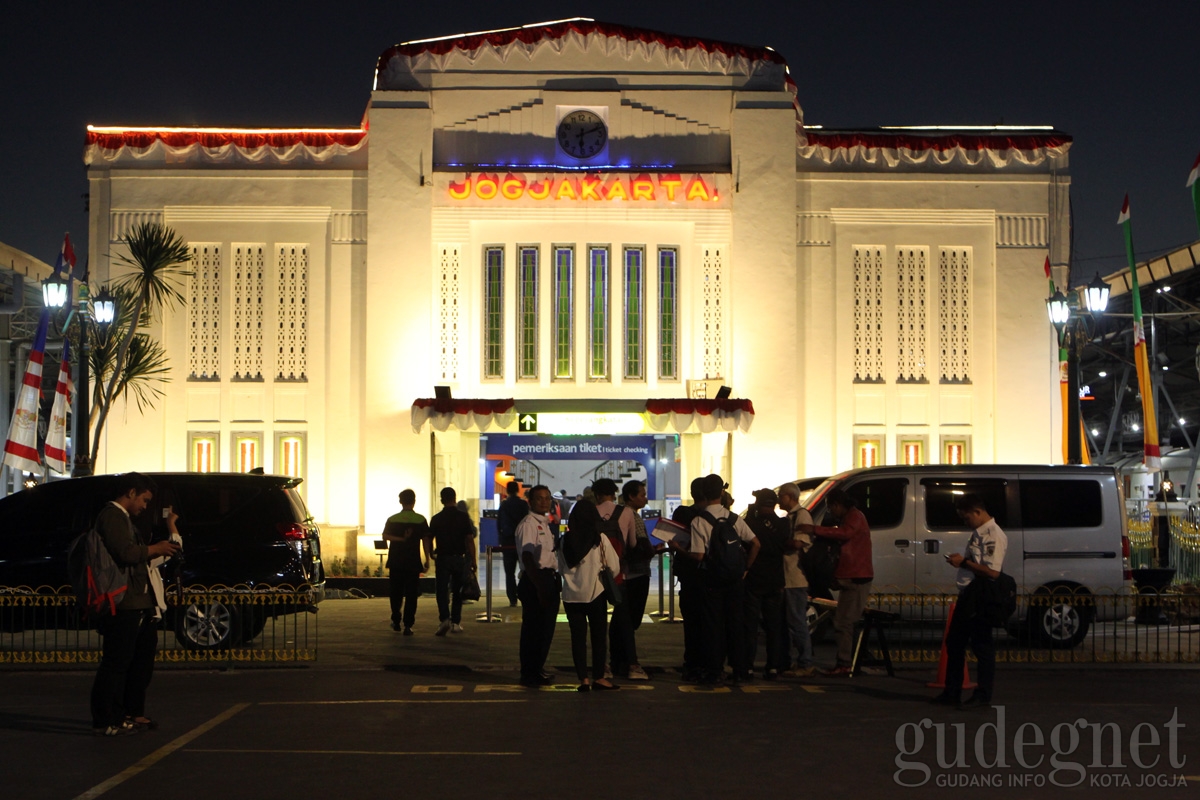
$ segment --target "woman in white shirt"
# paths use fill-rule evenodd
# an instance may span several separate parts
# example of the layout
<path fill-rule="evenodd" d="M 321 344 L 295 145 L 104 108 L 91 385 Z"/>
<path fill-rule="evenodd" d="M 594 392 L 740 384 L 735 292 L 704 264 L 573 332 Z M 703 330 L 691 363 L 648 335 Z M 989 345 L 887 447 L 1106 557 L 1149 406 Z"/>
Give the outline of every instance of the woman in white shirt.
<path fill-rule="evenodd" d="M 607 649 L 606 642 L 606 614 L 608 602 L 599 573 L 606 566 L 615 573 L 619 570 L 619 560 L 608 538 L 599 532 L 600 516 L 593 503 L 584 500 L 577 503 L 570 513 L 569 524 L 558 552 L 559 569 L 563 580 L 562 598 L 571 633 L 573 662 L 580 681 L 578 691 L 619 689 L 604 676 Z M 590 681 L 587 670 L 587 640 L 590 629 L 592 657 Z"/>

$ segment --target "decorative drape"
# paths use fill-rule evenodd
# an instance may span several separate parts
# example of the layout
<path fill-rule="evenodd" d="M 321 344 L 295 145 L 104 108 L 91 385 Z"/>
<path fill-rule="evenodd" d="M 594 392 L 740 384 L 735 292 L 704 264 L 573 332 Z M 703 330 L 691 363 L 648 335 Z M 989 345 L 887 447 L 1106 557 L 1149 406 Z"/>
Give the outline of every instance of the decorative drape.
<path fill-rule="evenodd" d="M 1072 144 L 1072 137 L 1056 132 L 1043 135 L 981 135 L 958 133 L 942 135 L 920 135 L 886 132 L 825 132 L 804 130 L 798 148 L 801 158 L 814 158 L 830 165 L 848 166 L 857 163 L 895 167 L 901 164 L 911 165 L 974 166 L 985 164 L 998 168 L 1017 163 L 1032 166 L 1040 165 L 1048 158 L 1063 157 Z"/>
<path fill-rule="evenodd" d="M 493 426 L 502 429 L 510 427 L 516 419 L 517 414 L 513 399 L 448 399 L 425 398 L 414 401 L 411 410 L 411 420 L 413 431 L 419 433 L 427 419 L 434 430 L 443 432 L 453 427 L 461 431 L 474 428 L 480 431 L 486 431 Z"/>
<path fill-rule="evenodd" d="M 708 433 L 718 430 L 729 431 L 739 430 L 747 432 L 753 423 L 754 411 L 751 401 L 746 399 L 683 399 L 651 399 L 646 402 L 646 415 L 648 423 L 653 430 L 661 432 L 687 433 L 691 432 Z"/>
<path fill-rule="evenodd" d="M 324 162 L 332 158 L 353 153 L 366 145 L 367 133 L 366 128 L 350 130 L 274 130 L 152 129 L 88 129 L 84 157 L 85 164 L 114 161 L 123 156 L 139 159 L 170 159 L 177 162 L 195 158 L 210 162 L 230 162 L 234 161 L 286 163 L 301 160 Z"/>

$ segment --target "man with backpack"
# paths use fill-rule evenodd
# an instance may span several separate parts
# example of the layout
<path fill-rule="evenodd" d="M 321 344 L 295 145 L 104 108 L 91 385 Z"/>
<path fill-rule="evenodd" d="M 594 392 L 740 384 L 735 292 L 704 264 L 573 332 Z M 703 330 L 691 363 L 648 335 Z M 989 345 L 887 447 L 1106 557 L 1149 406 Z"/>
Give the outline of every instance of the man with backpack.
<path fill-rule="evenodd" d="M 727 655 L 736 681 L 746 677 L 748 666 L 744 663 L 743 628 L 743 599 L 745 574 L 758 555 L 761 544 L 746 523 L 721 504 L 726 482 L 719 475 L 711 474 L 703 479 L 704 504 L 691 521 L 691 540 L 684 555 L 698 562 L 698 577 L 703 599 L 699 604 L 702 632 L 701 640 L 703 671 L 699 682 L 714 684 L 724 681 L 724 665 Z"/>
<path fill-rule="evenodd" d="M 154 722 L 143 715 L 146 690 L 151 679 L 158 640 L 158 620 L 156 614 L 156 598 L 151 586 L 150 561 L 159 558 L 168 558 L 180 552 L 180 545 L 171 541 L 146 543 L 135 529 L 131 519 L 144 511 L 152 499 L 155 485 L 147 476 L 131 472 L 117 476 L 115 498 L 99 512 L 94 527 L 103 542 L 104 549 L 118 567 L 126 570 L 127 588 L 112 612 L 93 616 L 96 627 L 103 639 L 101 660 L 93 684 L 90 701 L 93 729 L 97 735 L 112 736 L 135 733 L 155 726 Z"/>
<path fill-rule="evenodd" d="M 946 555 L 947 563 L 958 570 L 956 578 L 959 596 L 946 637 L 947 659 L 946 684 L 942 693 L 930 701 L 936 704 L 959 705 L 961 694 L 966 650 L 969 644 L 978 661 L 978 685 L 969 699 L 960 705 L 964 708 L 984 707 L 990 705 L 994 686 L 995 660 L 992 627 L 996 623 L 987 612 L 984 593 L 987 582 L 1000 578 L 1007 547 L 1007 536 L 987 511 L 985 503 L 978 495 L 968 494 L 958 498 L 955 504 L 958 515 L 973 529 L 964 554 L 955 553 Z"/>
<path fill-rule="evenodd" d="M 529 504 L 520 496 L 521 486 L 520 481 L 512 480 L 506 486 L 506 499 L 499 504 L 497 519 L 498 543 L 503 548 L 501 552 L 505 575 L 505 588 L 510 607 L 515 607 L 518 601 L 516 569 L 519 559 L 516 547 L 516 528 L 529 512 Z"/>
<path fill-rule="evenodd" d="M 837 656 L 836 666 L 824 674 L 833 677 L 850 677 L 853 656 L 854 628 L 861 617 L 869 599 L 873 573 L 871 535 L 867 521 L 862 512 L 856 508 L 854 499 L 842 489 L 832 489 L 826 496 L 826 508 L 837 524 L 833 526 L 800 525 L 799 530 L 804 533 L 841 542 L 840 554 L 834 574 L 838 595 L 834 621 Z"/>

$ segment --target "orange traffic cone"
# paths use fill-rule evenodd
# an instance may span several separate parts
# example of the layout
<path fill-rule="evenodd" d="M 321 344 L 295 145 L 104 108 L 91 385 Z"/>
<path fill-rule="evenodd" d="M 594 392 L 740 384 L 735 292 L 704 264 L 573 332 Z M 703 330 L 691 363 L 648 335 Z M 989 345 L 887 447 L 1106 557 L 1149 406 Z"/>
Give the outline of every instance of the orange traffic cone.
<path fill-rule="evenodd" d="M 956 601 L 951 603 L 945 627 L 940 654 L 938 672 L 936 680 L 927 684 L 926 687 L 944 689 L 946 685 L 946 678 L 948 655 L 946 644 L 946 640 L 951 624 L 956 603 Z M 964 672 L 962 689 L 974 689 L 978 685 L 970 681 L 968 665 L 965 659 L 963 666 Z"/>

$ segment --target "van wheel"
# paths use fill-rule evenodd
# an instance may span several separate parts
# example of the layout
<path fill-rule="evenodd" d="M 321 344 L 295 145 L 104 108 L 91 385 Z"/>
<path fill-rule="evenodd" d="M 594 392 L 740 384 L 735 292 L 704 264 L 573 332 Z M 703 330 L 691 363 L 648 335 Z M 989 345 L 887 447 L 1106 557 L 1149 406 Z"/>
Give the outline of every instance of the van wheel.
<path fill-rule="evenodd" d="M 187 649 L 212 650 L 228 648 L 240 643 L 240 620 L 237 612 L 233 607 L 218 601 L 213 602 L 194 602 L 186 606 L 175 616 L 175 627 L 177 638 L 181 645 Z"/>
<path fill-rule="evenodd" d="M 1059 649 L 1067 649 L 1077 647 L 1086 637 L 1090 625 L 1091 611 L 1090 595 L 1083 591 L 1076 592 L 1067 587 L 1040 587 L 1034 594 L 1028 613 L 1030 627 L 1036 640 L 1044 646 Z"/>

